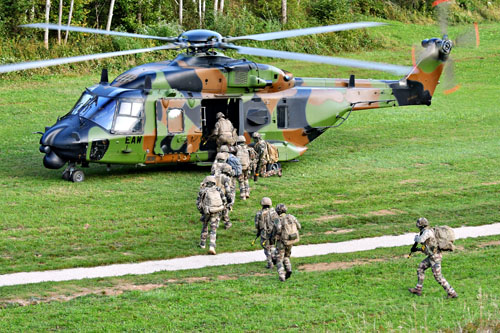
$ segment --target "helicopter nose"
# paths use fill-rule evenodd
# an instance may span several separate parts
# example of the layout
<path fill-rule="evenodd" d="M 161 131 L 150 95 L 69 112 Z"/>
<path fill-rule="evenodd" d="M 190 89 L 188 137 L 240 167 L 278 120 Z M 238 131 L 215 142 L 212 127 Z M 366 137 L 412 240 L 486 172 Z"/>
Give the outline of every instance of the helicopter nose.
<path fill-rule="evenodd" d="M 49 169 L 58 169 L 65 165 L 66 161 L 67 160 L 64 160 L 55 153 L 56 152 L 50 151 L 52 152 L 48 153 L 44 156 L 43 163 L 44 166 Z"/>

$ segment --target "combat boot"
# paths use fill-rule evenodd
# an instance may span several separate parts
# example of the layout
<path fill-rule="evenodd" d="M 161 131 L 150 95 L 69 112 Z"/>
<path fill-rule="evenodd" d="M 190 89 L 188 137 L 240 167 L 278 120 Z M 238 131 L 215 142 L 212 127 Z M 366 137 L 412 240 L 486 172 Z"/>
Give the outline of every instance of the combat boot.
<path fill-rule="evenodd" d="M 266 267 L 268 269 L 272 269 L 274 266 L 272 262 L 273 261 L 268 261 Z"/>
<path fill-rule="evenodd" d="M 449 292 L 447 296 L 447 298 L 457 298 L 458 296 L 456 292 L 454 290 L 453 292 Z"/>
<path fill-rule="evenodd" d="M 216 253 L 215 248 L 211 246 L 209 249 L 208 253 L 212 255 L 215 255 Z"/>
<path fill-rule="evenodd" d="M 286 280 L 286 276 L 282 274 L 280 274 L 279 277 L 280 281 L 285 282 Z"/>
<path fill-rule="evenodd" d="M 420 288 L 418 287 L 414 287 L 416 288 L 410 288 L 408 289 L 410 293 L 414 294 L 418 296 L 421 296 L 422 294 L 422 290 L 421 286 Z"/>
<path fill-rule="evenodd" d="M 205 249 L 206 245 L 204 242 L 200 242 L 198 246 L 203 249 Z"/>
<path fill-rule="evenodd" d="M 232 224 L 231 222 L 227 222 L 227 224 L 226 222 L 224 227 L 227 231 L 227 229 L 231 228 Z"/>
<path fill-rule="evenodd" d="M 287 279 L 291 277 L 292 273 L 292 271 L 286 271 L 285 279 L 286 278 Z"/>

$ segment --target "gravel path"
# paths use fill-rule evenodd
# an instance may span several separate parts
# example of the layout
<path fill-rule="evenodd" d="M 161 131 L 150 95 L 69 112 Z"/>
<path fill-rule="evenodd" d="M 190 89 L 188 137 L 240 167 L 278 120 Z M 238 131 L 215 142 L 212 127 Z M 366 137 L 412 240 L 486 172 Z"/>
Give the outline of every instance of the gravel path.
<path fill-rule="evenodd" d="M 137 275 L 148 274 L 160 271 L 170 271 L 190 269 L 197 269 L 209 266 L 218 266 L 234 264 L 241 264 L 260 261 L 266 261 L 262 250 L 245 252 L 224 253 L 213 256 L 203 255 L 172 259 L 128 264 L 118 264 L 105 266 L 84 268 L 76 268 L 37 272 L 25 272 L 0 275 L 0 287 L 44 282 L 49 281 L 59 281 L 78 280 L 88 278 L 98 278 L 129 275 Z M 342 242 L 294 246 L 293 251 L 293 257 L 305 257 L 337 253 L 344 253 L 371 250 L 377 248 L 395 247 L 413 244 L 414 233 L 395 236 L 385 236 L 360 239 Z M 500 234 L 500 223 L 473 227 L 463 227 L 454 229 L 457 239 L 464 238 L 498 235 Z"/>

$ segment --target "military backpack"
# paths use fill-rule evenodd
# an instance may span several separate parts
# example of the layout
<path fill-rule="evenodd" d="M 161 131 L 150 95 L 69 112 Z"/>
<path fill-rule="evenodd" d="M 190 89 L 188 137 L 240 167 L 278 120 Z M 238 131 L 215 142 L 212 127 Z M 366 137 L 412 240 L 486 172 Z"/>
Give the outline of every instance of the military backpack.
<path fill-rule="evenodd" d="M 295 218 L 289 214 L 287 214 L 282 218 L 280 218 L 283 224 L 282 226 L 281 237 L 281 241 L 286 245 L 292 245 L 300 241 L 299 233 L 296 222 L 295 223 Z"/>
<path fill-rule="evenodd" d="M 439 250 L 444 251 L 454 251 L 455 247 L 454 243 L 455 239 L 455 235 L 453 229 L 448 226 L 437 226 L 433 228 L 437 244 Z"/>
<path fill-rule="evenodd" d="M 237 149 L 237 153 L 236 155 L 240 161 L 242 169 L 245 170 L 249 168 L 250 163 L 250 159 L 248 150 L 243 146 L 238 146 Z"/>
<path fill-rule="evenodd" d="M 279 160 L 279 152 L 276 146 L 273 145 L 268 142 L 266 142 L 267 146 L 268 157 L 268 161 L 271 163 L 277 163 Z"/>
<path fill-rule="evenodd" d="M 203 200 L 203 204 L 204 208 L 206 214 L 214 213 L 218 213 L 224 209 L 223 203 L 220 192 L 218 191 L 216 187 L 209 187 L 211 188 L 207 188 L 204 194 Z"/>

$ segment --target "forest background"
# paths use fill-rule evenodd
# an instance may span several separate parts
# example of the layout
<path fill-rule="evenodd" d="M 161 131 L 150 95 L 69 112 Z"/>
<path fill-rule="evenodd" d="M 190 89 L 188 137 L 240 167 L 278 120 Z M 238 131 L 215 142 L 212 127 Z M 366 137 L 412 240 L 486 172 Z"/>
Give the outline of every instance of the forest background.
<path fill-rule="evenodd" d="M 0 64 L 140 48 L 158 45 L 158 41 L 131 38 L 113 37 L 61 31 L 44 32 L 43 30 L 21 28 L 21 24 L 44 22 L 67 24 L 78 26 L 161 36 L 176 36 L 183 31 L 200 28 L 214 30 L 225 36 L 234 36 L 366 20 L 383 19 L 412 23 L 431 24 L 436 20 L 432 0 L 266 0 L 106 0 L 0 0 Z M 364 30 L 349 31 L 268 42 L 265 47 L 300 52 L 330 55 L 340 52 L 386 48 L 391 46 L 392 41 L 381 38 L 374 39 Z M 465 23 L 500 20 L 500 0 L 451 0 L 450 23 Z M 127 57 L 125 61 L 121 56 L 114 59 L 101 60 L 100 65 L 113 69 L 122 70 L 147 62 L 174 58 L 176 53 L 172 52 L 140 54 Z M 83 73 L 96 68 L 87 62 L 10 74 L 29 76 L 38 74 L 74 72 Z M 256 42 L 247 42 L 248 46 L 260 45 Z"/>

